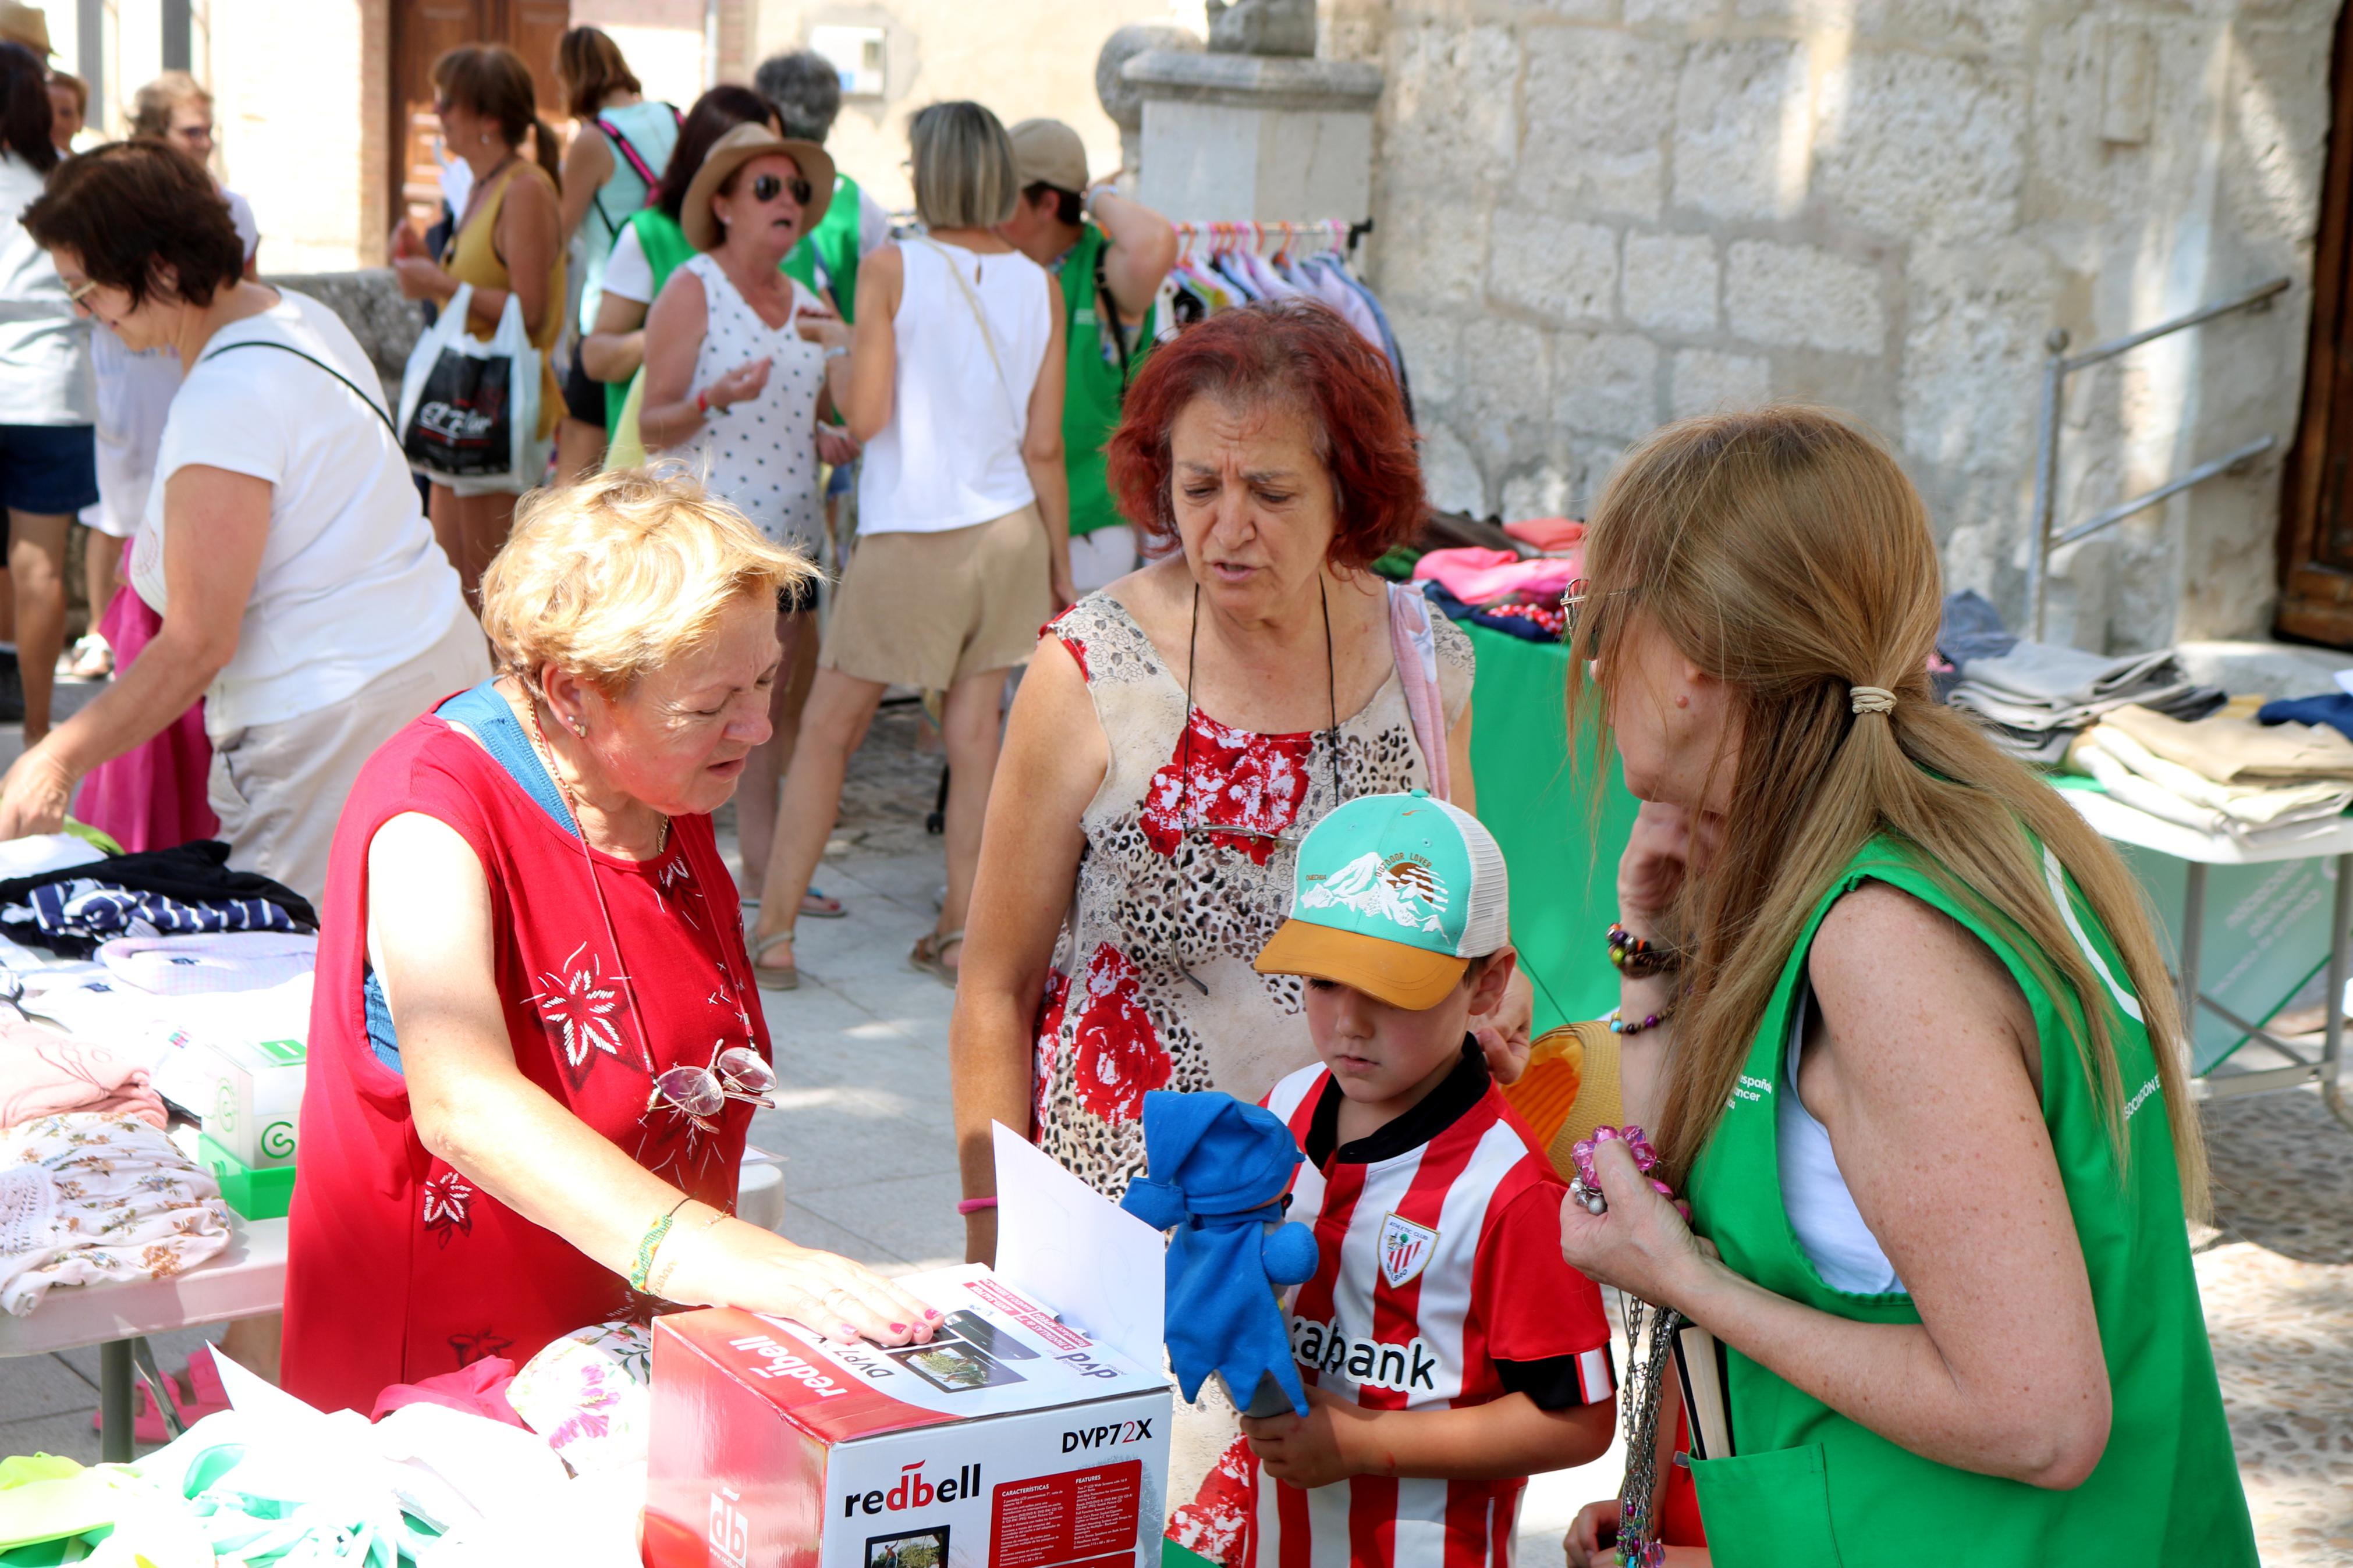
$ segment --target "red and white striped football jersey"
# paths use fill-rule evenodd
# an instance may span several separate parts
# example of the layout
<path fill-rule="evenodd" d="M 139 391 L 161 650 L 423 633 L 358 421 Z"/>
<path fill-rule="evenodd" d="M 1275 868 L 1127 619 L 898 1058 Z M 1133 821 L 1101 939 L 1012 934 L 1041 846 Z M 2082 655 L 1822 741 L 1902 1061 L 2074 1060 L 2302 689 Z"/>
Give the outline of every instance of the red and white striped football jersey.
<path fill-rule="evenodd" d="M 1615 1392 L 1609 1329 L 1597 1286 L 1566 1264 L 1559 1250 L 1560 1184 L 1479 1063 L 1468 1063 L 1411 1111 L 1373 1137 L 1300 1167 L 1290 1216 L 1314 1225 L 1322 1260 L 1316 1275 L 1285 1302 L 1302 1378 L 1371 1409 L 1437 1409 L 1478 1405 L 1506 1394 L 1513 1369 L 1539 1369 L 1563 1395 L 1538 1400 L 1548 1406 L 1608 1400 Z M 1524 1481 L 1362 1478 L 1312 1489 L 1263 1482 L 1246 1444 L 1237 1443 L 1170 1527 L 1171 1538 L 1234 1568 L 1507 1568 Z M 1320 1065 L 1283 1079 L 1263 1102 L 1287 1121 L 1304 1151 L 1330 1076 Z"/>

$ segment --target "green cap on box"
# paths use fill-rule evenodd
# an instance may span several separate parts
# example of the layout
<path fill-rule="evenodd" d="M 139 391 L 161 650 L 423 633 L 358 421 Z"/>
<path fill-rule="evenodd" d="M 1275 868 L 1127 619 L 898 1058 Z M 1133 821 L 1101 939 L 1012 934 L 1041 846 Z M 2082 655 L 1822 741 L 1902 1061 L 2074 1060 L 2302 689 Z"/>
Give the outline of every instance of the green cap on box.
<path fill-rule="evenodd" d="M 1500 847 L 1478 820 L 1450 804 L 1419 791 L 1358 797 L 1335 808 L 1309 831 L 1297 854 L 1292 913 L 1254 962 L 1261 973 L 1295 973 L 1343 984 L 1400 1007 L 1419 1011 L 1437 1005 L 1460 981 L 1470 959 L 1495 952 L 1509 941 L 1507 877 Z"/>

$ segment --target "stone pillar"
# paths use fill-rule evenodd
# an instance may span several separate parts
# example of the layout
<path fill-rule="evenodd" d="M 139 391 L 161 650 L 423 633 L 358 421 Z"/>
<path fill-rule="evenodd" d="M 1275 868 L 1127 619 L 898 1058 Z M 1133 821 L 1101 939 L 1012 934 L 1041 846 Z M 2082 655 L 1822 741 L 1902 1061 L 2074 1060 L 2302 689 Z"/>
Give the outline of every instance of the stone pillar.
<path fill-rule="evenodd" d="M 1365 62 L 1231 53 L 1154 50 L 1128 58 L 1121 78 L 1143 102 L 1142 163 L 1137 195 L 1142 203 L 1178 221 L 1358 220 L 1369 216 L 1374 110 L 1384 80 L 1379 67 Z"/>

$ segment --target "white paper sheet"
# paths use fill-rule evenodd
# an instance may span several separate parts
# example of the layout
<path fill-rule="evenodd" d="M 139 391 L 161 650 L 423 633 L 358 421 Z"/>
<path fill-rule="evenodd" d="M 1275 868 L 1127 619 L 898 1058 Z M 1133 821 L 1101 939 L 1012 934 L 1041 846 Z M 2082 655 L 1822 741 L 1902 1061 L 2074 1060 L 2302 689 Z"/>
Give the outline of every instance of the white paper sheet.
<path fill-rule="evenodd" d="M 1139 1367 L 1158 1368 L 1165 1359 L 1165 1240 L 1161 1234 L 1099 1194 L 1018 1134 L 1000 1123 L 994 1125 L 998 1237 L 995 1271 L 1017 1288 L 1056 1310 L 1071 1326 L 1112 1346 Z"/>

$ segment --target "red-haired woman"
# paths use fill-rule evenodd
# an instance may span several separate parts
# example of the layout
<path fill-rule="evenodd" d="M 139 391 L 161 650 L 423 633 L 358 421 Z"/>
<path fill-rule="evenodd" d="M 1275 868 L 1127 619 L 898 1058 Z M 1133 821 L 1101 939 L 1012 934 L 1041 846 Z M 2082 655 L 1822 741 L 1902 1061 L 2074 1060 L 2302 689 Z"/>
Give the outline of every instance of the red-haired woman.
<path fill-rule="evenodd" d="M 1155 350 L 1130 388 L 1106 458 L 1112 492 L 1158 559 L 1081 600 L 1045 628 L 1014 706 L 985 826 L 951 1037 L 969 1258 L 990 1261 L 996 1246 L 992 1121 L 1020 1129 L 1067 1168 L 1114 1199 L 1145 1166 L 1141 1108 L 1149 1089 L 1222 1089 L 1251 1101 L 1314 1057 L 1298 978 L 1257 974 L 1251 962 L 1288 912 L 1298 840 L 1340 801 L 1376 792 L 1429 788 L 1471 808 L 1472 648 L 1463 634 L 1366 568 L 1417 531 L 1425 503 L 1413 436 L 1387 362 L 1324 306 L 1276 302 L 1222 312 Z M 1170 1498 L 1187 1497 L 1234 1431 L 1229 1410 L 1179 1420 Z M 1513 1078 L 1525 1050 L 1524 995 L 1480 1031 L 1493 1064 Z"/>
<path fill-rule="evenodd" d="M 1261 304 L 1217 315 L 1156 350 L 1131 388 L 1106 456 L 1113 495 L 1160 558 L 1079 602 L 1047 627 L 1016 700 L 987 820 L 951 1040 L 971 1258 L 994 1253 L 992 1121 L 1023 1129 L 1064 1165 L 1113 1198 L 1144 1166 L 1141 1100 L 1150 1089 L 1222 1089 L 1252 1100 L 1313 1057 L 1297 978 L 1257 974 L 1250 963 L 1288 911 L 1297 840 L 1336 803 L 1367 793 L 1440 787 L 1469 808 L 1472 651 L 1466 637 L 1366 568 L 1417 531 L 1425 503 L 1414 440 L 1388 364 L 1335 315 L 1318 304 Z"/>

